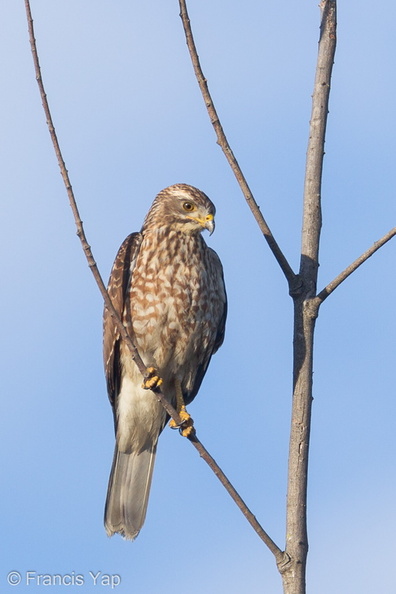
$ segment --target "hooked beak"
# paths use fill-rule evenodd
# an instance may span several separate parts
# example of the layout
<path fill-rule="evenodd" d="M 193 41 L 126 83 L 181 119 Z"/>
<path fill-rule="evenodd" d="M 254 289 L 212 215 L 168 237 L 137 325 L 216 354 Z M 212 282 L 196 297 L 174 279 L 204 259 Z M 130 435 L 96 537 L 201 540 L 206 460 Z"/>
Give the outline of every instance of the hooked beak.
<path fill-rule="evenodd" d="M 210 235 L 214 232 L 215 226 L 214 215 L 212 214 L 207 214 L 204 218 L 186 217 L 196 222 L 197 222 L 201 225 L 203 229 L 207 229 L 209 231 Z"/>
<path fill-rule="evenodd" d="M 209 231 L 209 232 L 211 236 L 215 229 L 215 227 L 214 214 L 209 214 L 205 217 L 203 226 Z"/>

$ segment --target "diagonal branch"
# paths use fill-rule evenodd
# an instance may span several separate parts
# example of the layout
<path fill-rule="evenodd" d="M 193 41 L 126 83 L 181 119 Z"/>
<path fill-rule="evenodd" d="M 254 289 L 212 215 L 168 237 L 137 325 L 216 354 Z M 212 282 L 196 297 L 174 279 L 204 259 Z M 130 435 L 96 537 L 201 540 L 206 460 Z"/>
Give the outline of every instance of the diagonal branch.
<path fill-rule="evenodd" d="M 396 227 L 395 227 L 377 241 L 343 271 L 321 291 L 319 292 L 317 296 L 313 301 L 317 302 L 318 306 L 347 278 L 361 265 L 384 245 L 396 235 Z"/>
<path fill-rule="evenodd" d="M 99 271 L 86 237 L 70 180 L 63 158 L 53 122 L 42 78 L 34 32 L 33 22 L 29 0 L 25 0 L 25 5 L 28 24 L 29 38 L 37 81 L 50 135 L 54 148 L 77 228 L 77 233 L 90 268 L 104 300 L 105 306 L 109 311 L 122 337 L 129 349 L 132 357 L 143 376 L 146 372 L 146 368 L 133 342 L 116 311 L 109 296 Z M 188 438 L 200 455 L 210 467 L 258 535 L 274 555 L 278 562 L 282 561 L 284 554 L 264 530 L 219 466 L 193 432 Z M 158 399 L 169 415 L 180 425 L 182 421 L 178 413 L 170 404 L 161 390 L 157 389 L 155 393 Z"/>
<path fill-rule="evenodd" d="M 286 278 L 289 284 L 291 292 L 294 290 L 297 278 L 275 239 L 252 193 L 244 175 L 228 142 L 212 99 L 208 86 L 207 81 L 203 73 L 192 32 L 186 4 L 186 0 L 179 0 L 180 12 L 189 52 L 197 81 L 205 103 L 209 117 L 215 131 L 217 138 L 217 142 L 223 151 L 257 223 Z"/>
<path fill-rule="evenodd" d="M 104 300 L 105 306 L 109 311 L 118 329 L 122 338 L 126 343 L 137 366 L 143 376 L 146 372 L 146 368 L 135 346 L 114 307 L 109 296 L 105 285 L 99 271 L 90 246 L 87 240 L 67 169 L 60 148 L 42 79 L 41 72 L 34 33 L 33 22 L 29 0 L 25 0 L 25 4 L 28 22 L 29 37 L 33 58 L 36 77 L 50 135 L 58 162 L 61 174 L 67 193 L 77 229 L 77 234 L 81 242 L 83 250 L 93 275 Z M 181 420 L 179 416 L 175 410 L 166 399 L 162 393 L 158 391 L 157 396 L 168 413 L 179 425 Z"/>

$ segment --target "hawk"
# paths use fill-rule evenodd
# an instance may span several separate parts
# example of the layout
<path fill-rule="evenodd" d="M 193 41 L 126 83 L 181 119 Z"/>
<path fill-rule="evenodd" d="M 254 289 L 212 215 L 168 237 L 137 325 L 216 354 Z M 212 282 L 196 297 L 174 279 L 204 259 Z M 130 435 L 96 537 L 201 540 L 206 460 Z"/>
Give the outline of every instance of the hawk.
<path fill-rule="evenodd" d="M 207 246 L 201 234 L 202 230 L 214 231 L 215 207 L 208 197 L 198 189 L 185 184 L 175 184 L 161 191 L 155 199 L 144 221 L 141 231 L 129 235 L 120 247 L 111 272 L 108 288 L 110 298 L 135 344 L 145 365 L 162 380 L 161 390 L 174 407 L 180 410 L 180 403 L 189 404 L 197 394 L 211 358 L 223 342 L 227 305 L 222 265 L 215 251 Z M 116 442 L 105 507 L 105 528 L 109 537 L 118 532 L 124 537 L 132 540 L 138 535 L 145 518 L 156 452 L 158 438 L 169 417 L 148 384 L 142 383 L 143 379 L 116 327 L 110 314 L 105 307 L 104 316 L 104 362 L 108 393 L 114 416 Z"/>

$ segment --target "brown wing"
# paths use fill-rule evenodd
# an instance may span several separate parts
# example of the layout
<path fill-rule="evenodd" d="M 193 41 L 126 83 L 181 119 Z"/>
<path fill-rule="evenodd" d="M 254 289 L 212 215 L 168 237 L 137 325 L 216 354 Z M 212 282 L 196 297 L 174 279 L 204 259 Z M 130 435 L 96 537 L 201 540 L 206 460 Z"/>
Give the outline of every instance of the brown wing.
<path fill-rule="evenodd" d="M 116 256 L 110 276 L 108 286 L 108 292 L 112 302 L 117 312 L 122 320 L 125 304 L 126 295 L 129 289 L 130 280 L 142 239 L 140 233 L 132 233 L 123 242 Z M 105 373 L 106 377 L 108 394 L 110 401 L 113 407 L 120 388 L 121 374 L 119 353 L 120 349 L 120 345 L 119 334 L 111 316 L 105 306 L 103 317 L 103 352 Z"/>
<path fill-rule="evenodd" d="M 217 329 L 216 339 L 213 350 L 211 354 L 213 355 L 221 346 L 224 340 L 226 319 L 227 315 L 227 298 L 224 280 L 224 276 L 223 269 L 220 259 L 217 254 L 212 248 L 208 248 L 210 256 L 212 260 L 213 269 L 215 270 L 218 278 L 219 294 L 219 300 L 222 304 L 222 313 Z"/>

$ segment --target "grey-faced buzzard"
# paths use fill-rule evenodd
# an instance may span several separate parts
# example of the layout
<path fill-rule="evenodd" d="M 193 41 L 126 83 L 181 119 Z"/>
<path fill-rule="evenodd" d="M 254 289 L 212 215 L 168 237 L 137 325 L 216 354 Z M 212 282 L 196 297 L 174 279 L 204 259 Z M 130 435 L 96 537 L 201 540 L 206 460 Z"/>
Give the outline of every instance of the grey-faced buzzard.
<path fill-rule="evenodd" d="M 187 184 L 176 184 L 161 191 L 155 199 L 146 217 L 141 231 L 128 236 L 120 247 L 113 266 L 108 287 L 108 291 L 113 304 L 134 341 L 144 364 L 155 369 L 163 382 L 161 388 L 167 399 L 176 407 L 178 393 L 182 395 L 185 404 L 189 404 L 196 396 L 212 356 L 223 342 L 227 306 L 222 267 L 217 254 L 206 245 L 201 233 L 205 228 L 212 234 L 214 227 L 215 206 L 204 193 Z M 106 308 L 104 314 L 104 361 L 108 392 L 114 415 L 116 444 L 105 509 L 105 525 L 108 535 L 119 533 L 128 539 L 134 539 L 140 531 L 145 518 L 158 438 L 167 421 L 167 414 L 153 392 L 142 386 L 143 379 Z"/>

